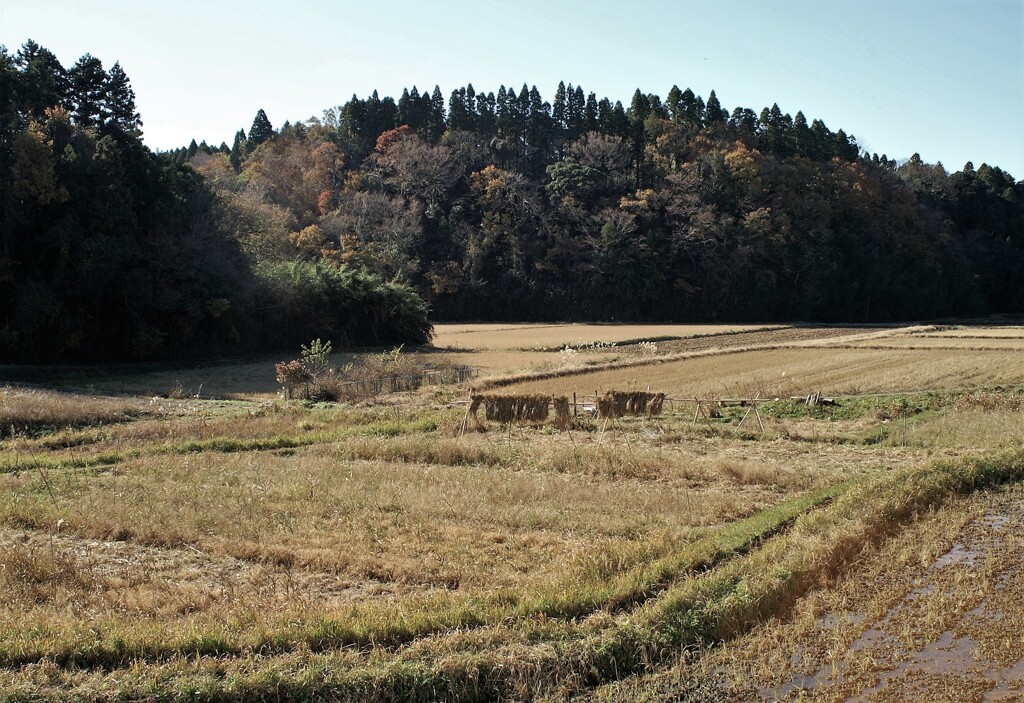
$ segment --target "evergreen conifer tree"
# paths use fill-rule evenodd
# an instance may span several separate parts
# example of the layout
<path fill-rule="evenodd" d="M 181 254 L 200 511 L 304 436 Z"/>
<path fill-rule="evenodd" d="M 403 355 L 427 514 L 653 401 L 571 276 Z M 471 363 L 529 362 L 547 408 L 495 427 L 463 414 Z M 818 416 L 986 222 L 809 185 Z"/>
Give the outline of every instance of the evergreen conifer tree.
<path fill-rule="evenodd" d="M 677 85 L 673 85 L 668 94 L 666 102 L 670 118 L 675 124 L 679 124 L 682 118 L 681 109 L 682 93 Z"/>
<path fill-rule="evenodd" d="M 71 86 L 73 108 L 72 113 L 77 123 L 83 126 L 90 127 L 99 125 L 103 119 L 104 107 L 106 102 L 107 82 L 107 74 L 103 69 L 101 61 L 89 54 L 84 54 L 69 71 Z"/>
<path fill-rule="evenodd" d="M 552 115 L 556 129 L 563 130 L 567 128 L 566 115 L 566 88 L 564 82 L 560 81 L 556 90 L 552 104 Z"/>
<path fill-rule="evenodd" d="M 124 131 L 139 135 L 142 122 L 135 104 L 135 94 L 125 73 L 119 63 L 115 63 L 107 74 L 104 90 L 102 109 L 102 117 L 109 124 L 115 125 Z"/>
<path fill-rule="evenodd" d="M 723 122 L 726 116 L 714 90 L 712 90 L 709 95 L 706 107 L 706 121 L 709 125 Z"/>
<path fill-rule="evenodd" d="M 257 113 L 249 132 L 248 147 L 250 151 L 274 136 L 274 131 L 272 125 L 262 107 Z"/>
<path fill-rule="evenodd" d="M 236 173 L 241 171 L 241 164 L 245 153 L 246 137 L 245 131 L 240 129 L 235 135 L 233 145 L 230 151 L 229 160 Z"/>
<path fill-rule="evenodd" d="M 18 100 L 27 114 L 40 119 L 46 109 L 60 106 L 71 108 L 70 82 L 67 72 L 53 53 L 29 39 L 21 48 L 14 58 L 14 64 L 21 72 L 23 78 L 19 81 Z"/>

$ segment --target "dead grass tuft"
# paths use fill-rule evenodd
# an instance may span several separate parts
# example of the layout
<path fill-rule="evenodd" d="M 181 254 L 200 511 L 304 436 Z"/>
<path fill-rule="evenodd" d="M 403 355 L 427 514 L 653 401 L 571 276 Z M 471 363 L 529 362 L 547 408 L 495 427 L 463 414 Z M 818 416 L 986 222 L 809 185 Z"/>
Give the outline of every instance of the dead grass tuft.
<path fill-rule="evenodd" d="M 97 397 L 71 393 L 6 387 L 0 389 L 0 439 L 21 434 L 34 435 L 70 427 L 78 428 L 99 425 L 124 422 L 156 412 L 144 402 L 136 398 L 119 398 Z"/>
<path fill-rule="evenodd" d="M 712 470 L 721 475 L 734 484 L 743 486 L 750 485 L 771 485 L 780 483 L 780 472 L 777 468 L 754 463 L 725 459 L 721 459 L 715 463 Z"/>
<path fill-rule="evenodd" d="M 0 590 L 7 591 L 20 600 L 35 603 L 44 603 L 56 599 L 59 589 L 89 590 L 93 585 L 93 580 L 80 569 L 76 559 L 51 545 L 47 547 L 14 542 L 0 545 Z"/>
<path fill-rule="evenodd" d="M 991 412 L 996 410 L 1005 411 L 1021 411 L 1024 407 L 1024 392 L 1002 392 L 995 390 L 980 390 L 963 393 L 955 399 L 954 407 L 959 410 Z"/>

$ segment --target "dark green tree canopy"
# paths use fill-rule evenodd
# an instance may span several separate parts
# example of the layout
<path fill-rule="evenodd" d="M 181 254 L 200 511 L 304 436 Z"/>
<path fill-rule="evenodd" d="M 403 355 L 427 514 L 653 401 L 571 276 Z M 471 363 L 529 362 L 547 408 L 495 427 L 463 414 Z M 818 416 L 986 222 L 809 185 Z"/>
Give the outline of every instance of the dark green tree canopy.
<path fill-rule="evenodd" d="M 119 62 L 116 62 L 108 72 L 104 87 L 101 117 L 109 125 L 115 126 L 119 129 L 137 135 L 141 135 L 142 121 L 135 104 L 135 94 L 127 77 Z"/>
<path fill-rule="evenodd" d="M 274 136 L 274 131 L 271 123 L 263 109 L 259 109 L 249 130 L 248 143 L 250 149 L 254 149 L 258 146 Z"/>
<path fill-rule="evenodd" d="M 77 123 L 87 127 L 100 125 L 104 119 L 104 108 L 107 102 L 107 75 L 100 60 L 87 54 L 78 60 L 68 73 L 71 85 L 71 101 L 72 113 Z"/>
<path fill-rule="evenodd" d="M 715 92 L 706 98 L 674 85 L 666 98 L 636 90 L 627 106 L 563 80 L 550 103 L 536 86 L 521 84 L 484 92 L 469 84 L 443 94 L 411 87 L 396 100 L 375 92 L 325 112 L 322 119 L 290 120 L 276 131 L 261 109 L 248 132 L 237 130 L 230 149 L 197 141 L 165 155 L 152 155 L 140 144 L 131 86 L 117 64 L 109 72 L 87 55 L 68 73 L 44 48 L 28 43 L 14 57 L 0 49 L 0 285 L 0 358 L 155 358 L 176 349 L 236 351 L 292 343 L 328 327 L 338 340 L 426 339 L 426 305 L 437 319 L 804 320 L 863 322 L 1024 310 L 1024 184 L 987 163 L 950 174 L 941 165 L 863 153 L 857 139 L 799 111 L 724 107 Z"/>

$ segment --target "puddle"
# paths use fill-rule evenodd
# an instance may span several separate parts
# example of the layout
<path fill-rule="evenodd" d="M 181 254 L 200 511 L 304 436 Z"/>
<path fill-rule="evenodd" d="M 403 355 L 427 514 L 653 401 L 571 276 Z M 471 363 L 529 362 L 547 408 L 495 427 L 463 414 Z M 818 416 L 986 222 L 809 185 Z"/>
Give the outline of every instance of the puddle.
<path fill-rule="evenodd" d="M 956 543 L 949 551 L 938 558 L 930 568 L 939 569 L 956 564 L 965 564 L 969 566 L 973 566 L 976 560 L 983 556 L 980 552 L 968 548 L 962 544 Z"/>
<path fill-rule="evenodd" d="M 962 543 L 956 543 L 949 551 L 938 558 L 932 565 L 931 569 L 940 569 L 951 565 L 960 564 L 972 566 L 989 552 L 999 538 L 995 533 L 1002 531 L 1012 520 L 1009 516 L 1000 514 L 987 514 L 965 527 L 964 532 L 971 538 L 969 546 Z M 981 528 L 979 535 L 977 528 Z"/>
<path fill-rule="evenodd" d="M 997 530 L 1003 529 L 1011 520 L 1010 516 L 989 514 L 984 516 L 981 520 L 982 524 L 990 528 Z"/>
<path fill-rule="evenodd" d="M 825 683 L 829 678 L 829 674 L 827 670 L 823 670 L 813 675 L 801 675 L 793 678 L 781 687 L 760 692 L 763 699 L 769 700 L 773 700 L 785 698 L 790 694 L 799 691 L 811 691 L 821 684 Z"/>
<path fill-rule="evenodd" d="M 892 682 L 915 675 L 938 676 L 968 676 L 977 670 L 978 663 L 974 656 L 977 649 L 977 643 L 969 637 L 954 638 L 953 632 L 945 631 L 936 641 L 931 643 L 912 657 L 910 661 L 900 663 L 891 669 L 879 675 L 878 683 L 872 687 L 863 689 L 856 695 L 848 699 L 846 703 L 865 703 L 884 690 Z"/>
<path fill-rule="evenodd" d="M 989 678 L 995 678 L 997 682 L 994 688 L 987 692 L 982 699 L 983 703 L 999 701 L 1020 701 L 1024 696 L 1024 658 L 1012 666 L 988 675 Z"/>
<path fill-rule="evenodd" d="M 954 639 L 953 632 L 947 631 L 940 636 L 939 640 L 928 645 L 920 653 L 916 655 L 911 663 L 898 667 L 893 671 L 893 675 L 900 675 L 912 669 L 928 673 L 945 674 L 958 674 L 963 675 L 968 673 L 978 665 L 975 655 L 979 644 L 969 637 L 961 637 Z"/>

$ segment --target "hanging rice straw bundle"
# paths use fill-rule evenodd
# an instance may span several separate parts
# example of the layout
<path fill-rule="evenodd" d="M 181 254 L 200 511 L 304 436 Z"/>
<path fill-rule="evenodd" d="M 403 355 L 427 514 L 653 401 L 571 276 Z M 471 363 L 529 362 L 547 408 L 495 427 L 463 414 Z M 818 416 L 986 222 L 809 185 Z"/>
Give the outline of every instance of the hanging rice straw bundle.
<path fill-rule="evenodd" d="M 665 400 L 666 398 L 666 394 L 662 392 L 653 395 L 647 409 L 647 413 L 651 416 L 658 416 L 662 414 Z"/>
<path fill-rule="evenodd" d="M 645 414 L 647 405 L 651 394 L 643 392 L 629 392 L 627 399 L 627 405 L 626 409 L 628 414 L 633 415 L 641 415 Z"/>
<path fill-rule="evenodd" d="M 550 397 L 545 395 L 521 395 L 519 396 L 483 396 L 482 399 L 485 406 L 485 415 L 487 420 L 506 424 L 517 421 L 538 422 L 543 422 L 548 418 Z"/>
<path fill-rule="evenodd" d="M 471 401 L 467 413 L 467 418 L 471 417 L 473 422 L 473 428 L 478 429 L 482 427 L 477 413 L 480 407 L 485 401 L 485 396 L 472 394 L 470 396 Z"/>
<path fill-rule="evenodd" d="M 571 417 L 569 411 L 569 401 L 567 396 L 559 396 L 552 399 L 555 414 L 554 425 L 560 429 L 567 429 L 571 423 Z"/>
<path fill-rule="evenodd" d="M 608 391 L 603 397 L 598 398 L 598 415 L 602 418 L 615 418 L 630 415 L 660 415 L 663 409 L 665 397 L 664 393 Z"/>

